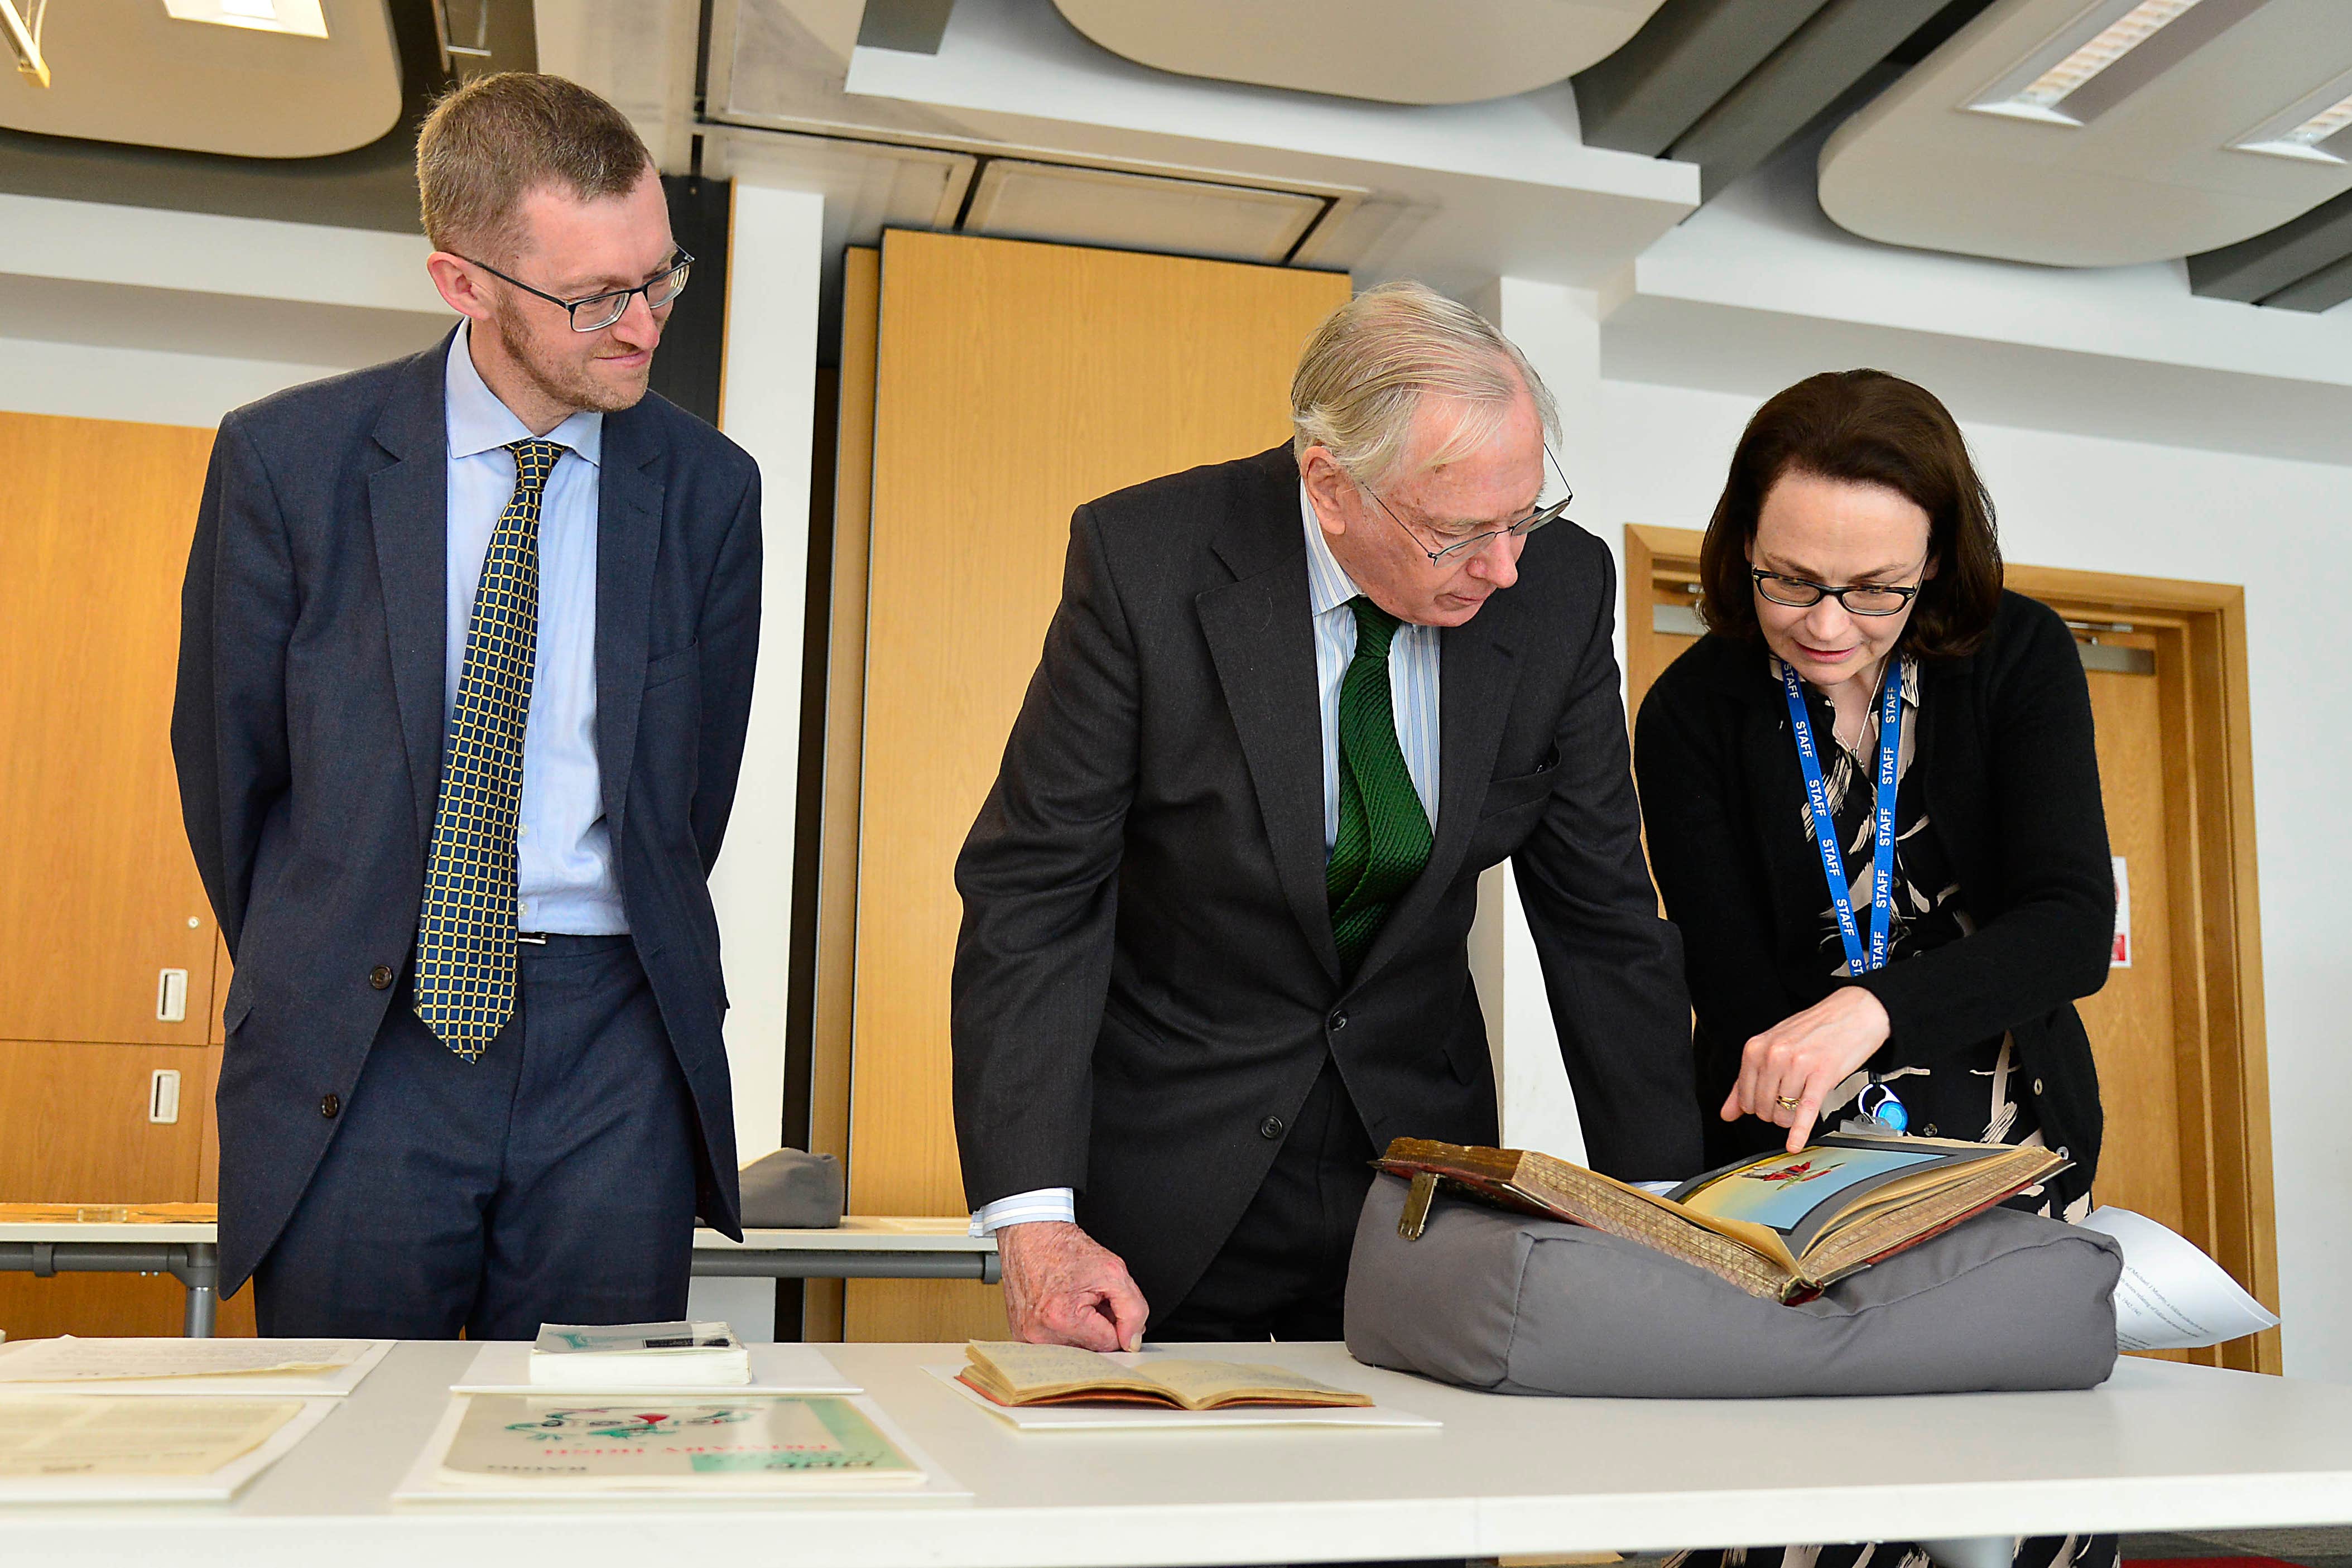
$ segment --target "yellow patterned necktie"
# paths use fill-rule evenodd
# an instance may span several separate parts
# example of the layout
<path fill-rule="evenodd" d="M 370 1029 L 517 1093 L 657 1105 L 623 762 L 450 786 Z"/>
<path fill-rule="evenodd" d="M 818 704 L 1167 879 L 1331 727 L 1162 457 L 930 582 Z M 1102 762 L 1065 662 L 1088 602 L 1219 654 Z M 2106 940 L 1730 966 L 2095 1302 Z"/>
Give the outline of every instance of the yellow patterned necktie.
<path fill-rule="evenodd" d="M 517 841 L 524 740 L 534 672 L 539 610 L 539 523 L 543 489 L 565 447 L 544 439 L 509 443 L 516 461 L 517 485 L 491 535 L 478 585 L 446 742 L 443 774 L 418 931 L 415 1008 L 419 1017 L 447 1047 L 468 1061 L 477 1060 L 513 1012 L 516 986 L 518 871 Z"/>

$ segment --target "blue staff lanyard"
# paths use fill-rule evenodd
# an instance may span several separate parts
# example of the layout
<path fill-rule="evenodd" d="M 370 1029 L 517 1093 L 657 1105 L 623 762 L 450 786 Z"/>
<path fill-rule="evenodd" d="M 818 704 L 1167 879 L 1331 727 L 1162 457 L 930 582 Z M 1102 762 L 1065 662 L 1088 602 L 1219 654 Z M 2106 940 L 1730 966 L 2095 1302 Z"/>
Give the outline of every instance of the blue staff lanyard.
<path fill-rule="evenodd" d="M 1848 962 L 1848 974 L 1857 976 L 1885 965 L 1891 936 L 1895 804 L 1901 727 L 1902 659 L 1891 654 L 1887 662 L 1879 722 L 1872 900 L 1872 926 L 1866 956 L 1857 923 L 1817 750 L 1799 677 L 1785 660 L 1780 662 L 1780 672 L 1806 786 L 1809 814 Z"/>

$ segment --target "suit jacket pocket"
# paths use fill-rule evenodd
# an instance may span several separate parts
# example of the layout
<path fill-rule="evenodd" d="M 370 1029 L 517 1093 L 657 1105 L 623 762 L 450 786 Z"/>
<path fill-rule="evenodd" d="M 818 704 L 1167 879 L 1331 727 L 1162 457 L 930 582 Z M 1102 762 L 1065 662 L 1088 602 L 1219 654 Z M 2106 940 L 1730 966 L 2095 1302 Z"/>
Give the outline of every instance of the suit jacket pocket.
<path fill-rule="evenodd" d="M 645 689 L 648 690 L 662 686 L 698 668 L 698 641 L 652 659 L 647 663 Z"/>
<path fill-rule="evenodd" d="M 1481 810 L 1482 819 L 1538 804 L 1549 798 L 1557 775 L 1554 769 L 1547 767 L 1536 772 L 1510 777 L 1492 779 L 1487 784 Z"/>

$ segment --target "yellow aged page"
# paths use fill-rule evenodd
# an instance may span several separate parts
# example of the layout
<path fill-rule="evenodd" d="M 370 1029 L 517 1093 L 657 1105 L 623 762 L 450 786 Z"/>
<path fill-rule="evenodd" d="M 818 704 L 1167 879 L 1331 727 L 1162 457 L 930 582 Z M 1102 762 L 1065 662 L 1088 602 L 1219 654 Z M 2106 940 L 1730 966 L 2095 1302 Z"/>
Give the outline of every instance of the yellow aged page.
<path fill-rule="evenodd" d="M 0 1401 L 0 1478 L 87 1477 L 203 1477 L 215 1472 L 258 1447 L 303 1409 L 300 1401 L 63 1395 L 13 1397 Z"/>

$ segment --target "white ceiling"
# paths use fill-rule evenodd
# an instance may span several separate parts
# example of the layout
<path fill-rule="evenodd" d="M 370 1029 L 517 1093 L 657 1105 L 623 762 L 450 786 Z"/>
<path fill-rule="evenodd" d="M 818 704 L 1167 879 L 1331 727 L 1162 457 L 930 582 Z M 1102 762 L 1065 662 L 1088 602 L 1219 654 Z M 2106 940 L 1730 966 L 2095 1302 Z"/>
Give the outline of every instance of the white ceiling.
<path fill-rule="evenodd" d="M 42 43 L 53 82 L 38 89 L 12 70 L 0 70 L 0 127 L 60 136 L 261 158 L 306 158 L 347 152 L 376 141 L 393 128 L 402 110 L 402 83 L 386 0 L 323 0 L 329 37 L 323 39 L 170 18 L 159 0 L 64 0 L 48 5 Z"/>
<path fill-rule="evenodd" d="M 2078 267 L 2133 265 L 2213 250 L 2274 227 L 2352 187 L 2352 164 L 2286 158 L 2233 146 L 2352 70 L 2352 6 L 2344 0 L 2269 0 L 2085 124 L 2038 123 L 1969 109 L 2090 9 L 2083 0 L 2000 0 L 1841 128 L 1824 146 L 1818 173 L 1821 206 L 1849 232 L 1885 243 L 2021 261 Z"/>
<path fill-rule="evenodd" d="M 1054 0 L 1062 16 L 1096 43 L 1141 65 L 1184 75 L 1398 103 L 1457 103 L 1509 96 L 1561 80 L 1612 53 L 1635 33 L 1664 0 Z"/>

